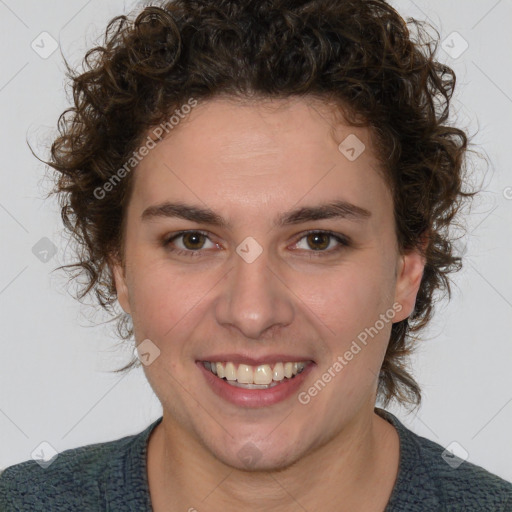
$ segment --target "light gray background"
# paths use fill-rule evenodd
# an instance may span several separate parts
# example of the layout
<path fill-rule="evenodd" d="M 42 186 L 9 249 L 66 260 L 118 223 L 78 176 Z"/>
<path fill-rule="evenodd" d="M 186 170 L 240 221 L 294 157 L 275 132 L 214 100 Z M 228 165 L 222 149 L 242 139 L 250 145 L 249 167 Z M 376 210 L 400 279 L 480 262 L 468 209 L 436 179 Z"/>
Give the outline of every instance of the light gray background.
<path fill-rule="evenodd" d="M 140 369 L 122 377 L 107 372 L 128 362 L 132 349 L 118 349 L 112 331 L 105 325 L 96 326 L 88 320 L 91 313 L 65 293 L 65 274 L 49 271 L 70 260 L 70 251 L 60 234 L 61 223 L 56 202 L 42 200 L 44 166 L 29 153 L 26 137 L 40 156 L 47 157 L 46 148 L 55 130 L 57 117 L 69 104 L 64 92 L 65 70 L 60 50 L 72 65 L 79 65 L 85 50 L 95 44 L 109 19 L 138 5 L 136 1 L 62 0 L 51 2 L 0 0 L 1 67 L 0 90 L 2 166 L 0 196 L 1 249 L 0 288 L 1 335 L 0 376 L 0 468 L 28 459 L 43 440 L 59 451 L 91 443 L 108 441 L 139 432 L 162 413 L 159 405 Z M 456 96 L 457 119 L 473 133 L 478 132 L 473 141 L 490 160 L 484 190 L 470 217 L 465 268 L 456 277 L 452 302 L 439 304 L 437 317 L 411 363 L 425 397 L 419 413 L 408 415 L 403 409 L 390 408 L 411 429 L 445 446 L 456 440 L 469 454 L 469 459 L 512 482 L 512 444 L 510 437 L 512 422 L 512 268 L 512 158 L 510 154 L 510 121 L 512 117 L 512 75 L 509 51 L 512 46 L 512 3 L 504 1 L 432 0 L 402 0 L 392 3 L 404 17 L 428 18 L 439 30 L 452 57 L 440 48 L 439 57 L 456 69 L 459 87 Z M 33 41 L 42 46 L 40 34 L 45 30 L 60 43 L 60 49 L 44 59 L 30 47 Z M 31 248 L 45 236 L 57 246 L 57 254 L 45 263 L 35 257 Z M 464 39 L 470 45 L 462 55 L 452 58 L 463 49 Z M 483 172 L 486 165 L 475 159 L 475 167 Z"/>

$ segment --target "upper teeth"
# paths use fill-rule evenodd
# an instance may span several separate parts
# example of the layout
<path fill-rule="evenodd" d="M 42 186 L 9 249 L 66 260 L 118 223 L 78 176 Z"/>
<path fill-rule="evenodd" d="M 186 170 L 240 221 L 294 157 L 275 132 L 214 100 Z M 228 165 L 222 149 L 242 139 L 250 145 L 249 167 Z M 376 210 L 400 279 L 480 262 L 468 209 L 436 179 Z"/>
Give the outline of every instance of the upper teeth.
<path fill-rule="evenodd" d="M 239 364 L 237 369 L 235 364 L 231 362 L 203 362 L 205 367 L 220 378 L 225 378 L 230 381 L 238 381 L 239 383 L 254 384 L 269 384 L 273 381 L 281 381 L 285 378 L 291 378 L 304 369 L 308 362 L 279 362 L 274 364 L 272 369 L 270 364 L 265 364 L 257 366 L 252 366 L 244 364 Z"/>

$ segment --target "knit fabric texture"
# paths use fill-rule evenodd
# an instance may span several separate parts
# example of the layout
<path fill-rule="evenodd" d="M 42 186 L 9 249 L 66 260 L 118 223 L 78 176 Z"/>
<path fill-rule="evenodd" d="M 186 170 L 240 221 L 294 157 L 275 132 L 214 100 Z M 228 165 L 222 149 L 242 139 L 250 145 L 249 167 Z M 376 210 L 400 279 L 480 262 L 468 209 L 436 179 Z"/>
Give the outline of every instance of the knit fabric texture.
<path fill-rule="evenodd" d="M 163 420 L 161 416 L 140 433 L 108 442 L 92 444 L 63 451 L 45 469 L 38 461 L 30 460 L 7 467 L 0 475 L 0 512 L 54 512 L 69 511 L 152 512 L 146 465 L 147 442 L 153 429 Z M 442 446 L 416 434 L 406 428 L 393 414 L 376 407 L 376 412 L 392 424 L 398 432 L 400 440 L 400 459 L 398 476 L 385 512 L 512 512 L 512 484 L 476 465 L 448 456 Z"/>

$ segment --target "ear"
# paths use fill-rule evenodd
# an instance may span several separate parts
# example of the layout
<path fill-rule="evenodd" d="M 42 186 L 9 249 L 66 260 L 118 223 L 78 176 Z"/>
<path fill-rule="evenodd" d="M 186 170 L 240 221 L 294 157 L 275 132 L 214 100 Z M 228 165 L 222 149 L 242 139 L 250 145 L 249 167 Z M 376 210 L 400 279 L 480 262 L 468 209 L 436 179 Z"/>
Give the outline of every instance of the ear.
<path fill-rule="evenodd" d="M 395 287 L 395 302 L 401 304 L 402 308 L 399 313 L 395 316 L 394 321 L 397 322 L 405 319 L 413 313 L 416 301 L 417 294 L 420 286 L 426 261 L 422 255 L 420 249 L 416 248 L 405 254 L 400 256 L 397 268 L 397 279 Z M 421 248 L 425 251 L 429 242 L 428 235 L 422 236 Z"/>
<path fill-rule="evenodd" d="M 125 266 L 121 262 L 118 257 L 111 256 L 108 260 L 108 264 L 114 279 L 118 301 L 123 309 L 127 314 L 131 314 L 131 310 L 129 300 L 129 296 L 126 278 Z"/>

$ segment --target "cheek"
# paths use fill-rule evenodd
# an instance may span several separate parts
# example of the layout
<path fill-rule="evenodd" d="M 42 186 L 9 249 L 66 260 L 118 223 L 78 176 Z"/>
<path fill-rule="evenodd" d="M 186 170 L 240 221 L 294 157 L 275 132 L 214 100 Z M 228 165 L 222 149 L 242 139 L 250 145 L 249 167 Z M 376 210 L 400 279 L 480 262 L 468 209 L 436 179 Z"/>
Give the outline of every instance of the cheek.
<path fill-rule="evenodd" d="M 186 347 L 185 341 L 206 315 L 206 310 L 211 303 L 211 299 L 215 293 L 215 286 L 221 276 L 213 272 L 198 272 L 184 266 L 180 268 L 167 262 L 158 262 L 150 263 L 146 262 L 140 264 L 132 275 L 132 280 L 130 290 L 132 309 L 132 315 L 136 338 L 141 339 L 148 338 L 154 341 L 163 350 L 175 352 Z"/>
<path fill-rule="evenodd" d="M 341 377 L 337 380 L 349 394 L 352 387 L 366 383 L 366 388 L 372 382 L 380 367 L 387 345 L 392 325 L 393 313 L 390 301 L 390 291 L 391 281 L 387 278 L 383 268 L 377 261 L 366 261 L 363 265 L 355 264 L 345 268 L 316 284 L 308 305 L 328 328 L 325 341 L 329 352 L 328 365 L 341 355 L 343 370 L 336 374 Z M 381 314 L 387 315 L 383 322 Z"/>
<path fill-rule="evenodd" d="M 379 268 L 377 262 L 368 262 L 364 264 L 359 264 L 348 265 L 333 272 L 317 281 L 310 283 L 309 293 L 303 295 L 308 298 L 308 304 L 327 325 L 332 325 L 333 330 L 342 332 L 359 327 L 365 327 L 369 320 L 373 323 L 380 313 L 387 308 L 386 298 L 389 294 L 389 289 L 383 288 L 384 282 L 383 276 L 371 269 Z"/>

